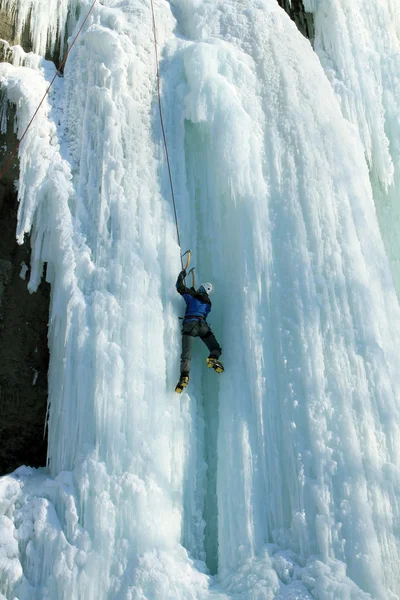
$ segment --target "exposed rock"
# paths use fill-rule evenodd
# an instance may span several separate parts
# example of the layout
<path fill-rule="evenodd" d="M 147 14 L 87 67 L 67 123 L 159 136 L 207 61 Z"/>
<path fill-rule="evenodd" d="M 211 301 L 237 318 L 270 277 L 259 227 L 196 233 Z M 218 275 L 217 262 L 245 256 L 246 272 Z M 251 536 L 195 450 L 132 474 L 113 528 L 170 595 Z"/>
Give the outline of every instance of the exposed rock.
<path fill-rule="evenodd" d="M 13 15 L 0 10 L 0 40 L 5 40 L 11 46 L 17 44 L 21 45 L 26 53 L 32 51 L 32 45 L 29 36 L 29 31 L 28 26 L 25 27 L 20 37 L 17 36 Z M 6 50 L 6 46 L 0 42 L 0 61 L 4 61 L 7 60 Z"/>
<path fill-rule="evenodd" d="M 16 36 L 15 27 L 13 21 L 12 15 L 3 11 L 0 11 L 0 38 L 6 40 L 11 44 L 16 43 Z"/>
<path fill-rule="evenodd" d="M 312 41 L 314 38 L 314 25 L 313 14 L 305 12 L 304 6 L 302 0 L 278 0 L 279 5 L 288 13 L 291 18 L 296 24 L 300 32 L 306 37 Z"/>
<path fill-rule="evenodd" d="M 30 265 L 30 246 L 28 240 L 21 246 L 16 243 L 16 232 L 18 204 L 14 181 L 18 179 L 18 160 L 14 159 L 0 182 L 0 415 L 0 475 L 11 471 L 23 464 L 34 466 L 45 466 L 47 445 L 44 434 L 47 400 L 47 373 L 49 356 L 47 342 L 47 328 L 49 309 L 49 286 L 43 282 L 36 294 L 30 294 L 27 289 L 28 274 L 26 265 Z M 0 135 L 0 146 L 3 150 L 0 159 L 1 170 L 17 141 L 13 128 L 13 115 L 11 109 L 7 132 Z M 26 274 L 26 279 L 22 278 L 21 274 Z"/>

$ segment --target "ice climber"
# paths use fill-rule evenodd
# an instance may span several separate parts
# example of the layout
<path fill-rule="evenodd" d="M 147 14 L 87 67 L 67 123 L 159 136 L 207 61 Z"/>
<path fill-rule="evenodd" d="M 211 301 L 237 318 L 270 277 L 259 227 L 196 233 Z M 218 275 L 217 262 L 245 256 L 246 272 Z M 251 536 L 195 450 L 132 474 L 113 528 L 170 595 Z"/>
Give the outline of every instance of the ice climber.
<path fill-rule="evenodd" d="M 184 388 L 188 386 L 193 343 L 193 337 L 199 337 L 205 343 L 208 348 L 210 353 L 206 361 L 207 366 L 214 369 L 218 373 L 222 373 L 224 369 L 223 365 L 218 360 L 222 351 L 206 319 L 211 309 L 211 303 L 209 296 L 212 290 L 212 285 L 209 283 L 203 283 L 197 290 L 193 287 L 189 288 L 185 286 L 184 280 L 186 276 L 186 270 L 182 270 L 177 279 L 176 286 L 178 293 L 182 295 L 186 303 L 186 310 L 182 327 L 182 349 L 180 370 L 181 372 L 180 379 L 175 389 L 176 392 L 181 393 Z"/>

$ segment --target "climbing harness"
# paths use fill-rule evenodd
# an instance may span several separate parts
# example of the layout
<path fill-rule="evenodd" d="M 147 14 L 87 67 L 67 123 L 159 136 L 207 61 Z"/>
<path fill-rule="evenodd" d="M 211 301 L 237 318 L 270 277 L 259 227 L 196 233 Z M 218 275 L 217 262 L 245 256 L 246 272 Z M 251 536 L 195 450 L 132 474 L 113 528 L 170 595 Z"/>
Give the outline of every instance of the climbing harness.
<path fill-rule="evenodd" d="M 90 15 L 94 7 L 98 0 L 94 0 L 92 5 L 74 39 L 70 47 L 66 53 L 58 69 L 46 91 L 36 110 L 24 132 L 18 143 L 16 145 L 5 165 L 0 173 L 0 180 L 1 180 L 8 168 L 12 160 L 16 154 L 25 136 L 33 122 L 40 109 L 52 86 L 56 78 L 60 73 L 72 49 Z"/>

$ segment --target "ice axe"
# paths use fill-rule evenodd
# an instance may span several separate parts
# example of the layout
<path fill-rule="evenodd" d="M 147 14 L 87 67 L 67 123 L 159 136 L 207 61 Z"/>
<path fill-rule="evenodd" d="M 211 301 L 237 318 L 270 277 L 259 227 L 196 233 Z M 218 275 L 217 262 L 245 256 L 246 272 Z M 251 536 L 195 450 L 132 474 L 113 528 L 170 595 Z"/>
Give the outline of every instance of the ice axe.
<path fill-rule="evenodd" d="M 183 259 L 182 262 L 182 269 L 186 271 L 190 263 L 191 259 L 191 251 L 189 248 L 181 257 L 182 260 L 187 254 L 187 258 L 185 266 L 183 266 Z M 190 269 L 185 278 L 185 280 L 187 276 L 191 274 L 192 278 L 192 286 L 194 289 L 195 285 L 195 278 L 194 271 L 194 267 Z"/>
<path fill-rule="evenodd" d="M 191 257 L 191 250 L 189 249 L 181 256 L 182 268 L 186 271 L 190 263 Z M 185 266 L 183 266 L 183 260 L 182 260 L 185 255 L 188 255 Z"/>
<path fill-rule="evenodd" d="M 195 277 L 194 272 L 195 268 L 193 268 L 195 267 L 191 268 L 189 272 L 188 271 L 187 275 L 188 277 L 191 273 L 192 279 L 192 287 L 195 288 Z"/>

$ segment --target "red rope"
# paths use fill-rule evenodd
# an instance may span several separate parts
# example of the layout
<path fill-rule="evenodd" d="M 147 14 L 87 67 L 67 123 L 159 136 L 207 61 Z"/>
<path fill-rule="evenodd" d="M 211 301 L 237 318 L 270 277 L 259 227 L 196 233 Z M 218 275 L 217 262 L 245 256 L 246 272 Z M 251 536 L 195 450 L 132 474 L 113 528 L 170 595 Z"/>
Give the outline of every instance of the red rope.
<path fill-rule="evenodd" d="M 0 181 L 7 170 L 12 160 L 16 154 L 26 134 L 39 111 L 53 84 L 57 76 L 65 64 L 70 52 L 81 32 L 93 9 L 97 1 L 98 0 L 94 0 L 94 1 L 80 28 L 75 37 L 69 49 L 66 53 L 61 64 L 58 69 L 46 91 L 42 99 L 30 121 L 23 134 L 6 163 L 1 172 L 0 173 Z"/>
<path fill-rule="evenodd" d="M 151 5 L 153 26 L 154 40 L 156 64 L 157 82 L 158 102 L 161 126 L 162 130 L 166 158 L 168 169 L 171 192 L 173 204 L 176 227 L 178 243 L 181 248 L 181 245 L 178 222 L 175 199 L 173 184 L 172 179 L 170 163 L 167 144 L 166 135 L 164 126 L 161 102 L 160 76 L 159 71 L 159 63 L 157 47 L 157 38 L 155 17 L 154 10 L 153 0 L 151 0 Z M 181 264 L 183 270 L 183 261 L 181 255 Z"/>

